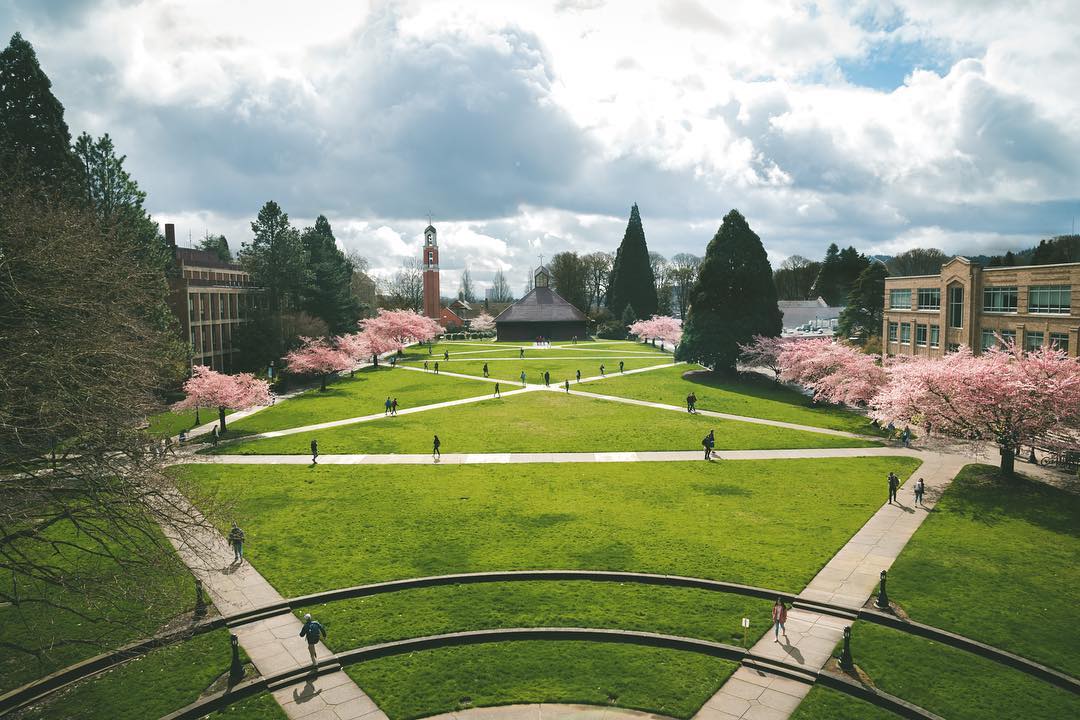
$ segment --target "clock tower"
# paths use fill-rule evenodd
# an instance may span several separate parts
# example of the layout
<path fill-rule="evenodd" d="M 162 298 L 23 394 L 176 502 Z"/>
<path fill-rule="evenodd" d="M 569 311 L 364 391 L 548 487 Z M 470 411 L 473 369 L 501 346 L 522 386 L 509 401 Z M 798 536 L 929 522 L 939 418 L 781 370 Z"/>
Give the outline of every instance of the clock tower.
<path fill-rule="evenodd" d="M 424 242 L 421 261 L 423 270 L 423 287 L 424 297 L 423 314 L 432 319 L 439 320 L 441 315 L 440 277 L 437 238 L 437 232 L 433 225 L 429 224 L 424 231 Z"/>

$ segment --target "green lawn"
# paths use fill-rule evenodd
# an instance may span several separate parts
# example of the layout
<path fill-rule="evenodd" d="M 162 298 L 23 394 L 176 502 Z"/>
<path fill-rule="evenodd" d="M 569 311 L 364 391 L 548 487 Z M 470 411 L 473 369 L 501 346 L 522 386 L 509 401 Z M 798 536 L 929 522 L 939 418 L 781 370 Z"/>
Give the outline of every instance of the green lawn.
<path fill-rule="evenodd" d="M 231 656 L 229 633 L 225 630 L 218 630 L 193 638 L 181 643 L 154 650 L 140 658 L 130 661 L 54 695 L 20 715 L 25 720 L 55 718 L 70 720 L 142 720 L 159 717 L 195 701 L 220 675 L 228 672 Z M 284 716 L 279 709 L 279 715 L 258 715 L 250 713 L 246 717 L 272 718 Z M 228 713 L 225 717 L 245 717 Z"/>
<path fill-rule="evenodd" d="M 148 431 L 151 435 L 161 438 L 177 436 L 181 431 L 188 431 L 200 424 L 205 424 L 217 420 L 219 416 L 218 409 L 200 409 L 199 416 L 200 423 L 196 423 L 196 416 L 195 411 L 172 412 L 168 411 L 157 414 L 150 418 Z M 226 410 L 226 415 L 232 414 L 234 410 Z"/>
<path fill-rule="evenodd" d="M 218 720 L 287 720 L 287 715 L 271 694 L 266 693 L 236 702 L 207 717 Z"/>
<path fill-rule="evenodd" d="M 608 705 L 650 711 L 677 718 L 690 718 L 736 668 L 733 662 L 684 652 L 617 644 L 555 641 L 522 641 L 466 647 L 438 649 L 360 663 L 345 669 L 392 720 L 404 720 L 471 707 L 534 702 L 554 702 Z"/>
<path fill-rule="evenodd" d="M 399 409 L 485 394 L 491 391 L 491 384 L 449 377 L 435 378 L 418 373 L 381 367 L 366 368 L 355 373 L 354 377 L 343 377 L 332 382 L 324 393 L 316 388 L 291 399 L 282 401 L 229 425 L 230 433 L 249 434 L 289 428 L 383 412 L 386 396 L 395 397 L 399 400 Z"/>
<path fill-rule="evenodd" d="M 545 391 L 537 392 L 350 425 L 318 431 L 224 445 L 216 450 L 220 454 L 307 454 L 311 439 L 317 439 L 322 454 L 357 453 L 430 453 L 433 433 L 439 435 L 444 453 L 700 450 L 702 438 L 713 428 L 716 432 L 716 449 L 751 449 L 871 447 L 875 442 L 714 418 Z"/>
<path fill-rule="evenodd" d="M 686 396 L 693 392 L 698 396 L 698 409 L 787 422 L 871 435 L 880 433 L 871 428 L 866 417 L 841 408 L 824 406 L 812 407 L 808 398 L 794 390 L 754 374 L 745 374 L 736 378 L 712 375 L 701 371 L 697 366 L 679 365 L 672 367 L 623 377 L 588 383 L 583 389 L 600 394 L 646 400 L 684 406 Z M 682 377 L 686 373 L 694 373 L 686 378 Z"/>
<path fill-rule="evenodd" d="M 791 720 L 896 720 L 899 716 L 864 701 L 841 692 L 816 684 L 791 716 Z"/>
<path fill-rule="evenodd" d="M 429 370 L 434 372 L 434 361 L 439 361 L 441 371 L 482 377 L 485 361 L 489 367 L 489 377 L 520 385 L 520 372 L 526 371 L 526 382 L 533 384 L 542 384 L 544 371 L 549 372 L 551 384 L 560 384 L 566 379 L 576 383 L 576 371 L 580 370 L 583 378 L 600 375 L 600 365 L 604 364 L 606 374 L 610 377 L 618 374 L 620 359 L 624 364 L 624 370 L 630 370 L 648 367 L 670 362 L 670 356 L 632 355 L 595 355 L 580 353 L 581 357 L 569 352 L 550 352 L 544 357 L 532 357 L 527 354 L 525 359 L 498 357 L 487 358 L 471 356 L 453 357 L 448 362 L 439 358 L 429 361 Z M 408 365 L 422 367 L 422 362 L 407 362 Z"/>
<path fill-rule="evenodd" d="M 1080 630 L 1073 619 L 1080 601 L 1080 496 L 1026 479 L 1003 480 L 992 466 L 969 465 L 958 475 L 920 530 L 916 533 L 890 571 L 889 598 L 903 606 L 914 619 L 967 635 L 1076 675 L 1080 674 Z"/>
<path fill-rule="evenodd" d="M 1056 720 L 1080 717 L 1080 697 L 1021 672 L 970 653 L 891 629 L 859 621 L 853 628 L 852 651 L 855 661 L 871 678 L 879 689 L 904 699 L 951 720 L 984 720 L 989 718 L 1039 720 Z M 1060 626 L 1068 624 L 1066 616 L 1062 616 Z"/>
<path fill-rule="evenodd" d="M 178 560 L 136 572 L 119 570 L 117 566 L 86 553 L 75 553 L 65 543 L 79 540 L 70 526 L 56 525 L 47 532 L 48 538 L 59 543 L 54 554 L 52 546 L 20 545 L 18 550 L 29 553 L 41 553 L 41 560 L 55 565 L 60 573 L 69 573 L 99 588 L 92 597 L 80 592 L 78 583 L 63 592 L 54 587 L 21 578 L 19 588 L 21 596 L 45 600 L 0 607 L 0 692 L 6 691 L 61 668 L 129 642 L 153 634 L 164 622 L 193 607 L 194 597 L 191 576 Z M 159 588 L 152 596 L 157 603 L 148 606 L 133 589 L 141 586 Z M 124 550 L 110 545 L 109 550 L 124 556 Z M 51 607 L 54 602 L 71 610 Z M 12 582 L 8 576 L 0 581 L 6 584 Z"/>
<path fill-rule="evenodd" d="M 401 466 L 255 466 L 187 465 L 177 469 L 206 490 L 220 491 L 236 499 L 236 514 L 249 539 L 246 555 L 285 597 L 375 581 L 455 572 L 563 568 L 624 570 L 692 575 L 798 591 L 882 504 L 881 480 L 891 469 L 906 478 L 918 464 L 911 458 L 831 458 L 827 459 L 594 465 L 584 464 Z"/>

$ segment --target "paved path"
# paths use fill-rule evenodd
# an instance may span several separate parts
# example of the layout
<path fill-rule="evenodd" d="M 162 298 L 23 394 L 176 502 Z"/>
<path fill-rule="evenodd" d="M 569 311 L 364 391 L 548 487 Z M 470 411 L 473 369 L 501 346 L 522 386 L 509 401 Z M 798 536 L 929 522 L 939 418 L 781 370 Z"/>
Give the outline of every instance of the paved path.
<path fill-rule="evenodd" d="M 854 609 L 861 608 L 877 587 L 880 571 L 890 567 L 954 476 L 969 461 L 957 455 L 889 449 L 895 454 L 917 454 L 924 461 L 898 493 L 899 504 L 884 504 L 822 569 L 799 595 L 800 599 L 831 603 Z M 810 685 L 741 667 L 695 715 L 695 720 L 783 720 L 791 715 L 810 689 Z M 786 624 L 787 636 L 775 643 L 771 627 L 752 649 L 753 654 L 799 664 L 813 671 L 822 668 L 842 638 L 843 630 L 851 622 L 792 607 Z M 912 489 L 915 479 L 923 477 L 926 485 L 925 509 L 914 507 Z"/>
<path fill-rule="evenodd" d="M 546 453 L 447 453 L 442 455 L 440 464 L 586 463 L 651 462 L 670 462 L 703 461 L 703 452 L 699 450 L 690 451 Z M 757 460 L 897 456 L 923 457 L 914 450 L 891 447 L 872 447 L 868 448 L 835 448 L 713 451 L 718 460 Z M 358 465 L 431 464 L 433 460 L 430 453 L 420 454 L 354 454 L 320 455 L 317 460 L 319 465 Z M 231 464 L 278 464 L 311 465 L 310 454 L 291 455 L 195 455 L 182 459 L 184 463 Z"/>
<path fill-rule="evenodd" d="M 425 720 L 670 720 L 664 716 L 614 707 L 573 704 L 545 704 L 523 704 L 493 707 L 476 708 L 431 716 Z"/>
<path fill-rule="evenodd" d="M 231 614 L 282 601 L 283 597 L 249 564 L 232 565 L 233 552 L 221 535 L 211 530 L 179 539 L 166 529 L 166 534 L 195 576 L 201 579 L 214 604 L 222 614 Z M 387 720 L 386 716 L 344 671 L 339 671 L 274 690 L 272 694 L 290 718 L 314 720 Z M 265 675 L 310 665 L 306 639 L 299 637 L 301 623 L 293 614 L 285 613 L 271 618 L 240 626 L 232 630 L 239 638 L 239 643 L 261 674 Z M 331 652 L 320 642 L 317 648 L 319 656 L 328 656 Z"/>

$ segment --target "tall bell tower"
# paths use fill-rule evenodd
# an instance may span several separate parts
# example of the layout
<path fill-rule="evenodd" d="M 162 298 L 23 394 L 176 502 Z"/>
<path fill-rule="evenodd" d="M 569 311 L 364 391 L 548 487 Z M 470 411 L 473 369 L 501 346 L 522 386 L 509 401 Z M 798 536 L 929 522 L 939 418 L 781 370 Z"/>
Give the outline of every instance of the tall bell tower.
<path fill-rule="evenodd" d="M 421 261 L 423 268 L 424 315 L 437 320 L 440 318 L 441 312 L 439 261 L 437 239 L 437 232 L 433 225 L 429 224 L 424 231 L 424 242 Z"/>

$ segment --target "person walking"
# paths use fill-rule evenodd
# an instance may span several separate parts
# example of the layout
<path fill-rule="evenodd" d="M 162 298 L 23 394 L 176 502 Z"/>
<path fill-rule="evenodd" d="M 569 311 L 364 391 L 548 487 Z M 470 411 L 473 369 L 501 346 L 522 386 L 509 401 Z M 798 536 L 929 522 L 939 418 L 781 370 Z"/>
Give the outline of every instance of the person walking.
<path fill-rule="evenodd" d="M 316 646 L 327 633 L 325 627 L 320 623 L 312 619 L 311 614 L 305 614 L 304 619 L 304 623 L 300 631 L 299 635 L 307 639 L 309 654 L 312 661 L 312 665 L 316 664 L 317 658 Z"/>
<path fill-rule="evenodd" d="M 483 377 L 488 379 L 489 375 L 489 367 L 487 362 L 485 362 L 483 366 Z"/>
<path fill-rule="evenodd" d="M 624 363 L 621 359 L 619 362 L 619 372 L 623 374 L 624 368 Z"/>
<path fill-rule="evenodd" d="M 525 356 L 525 351 L 524 347 L 519 347 L 519 359 L 523 359 Z"/>
<path fill-rule="evenodd" d="M 570 390 L 570 384 L 568 379 L 564 381 L 564 388 L 566 393 L 568 394 Z"/>
<path fill-rule="evenodd" d="M 494 396 L 497 398 L 501 398 L 500 385 L 497 381 L 495 384 Z"/>
<path fill-rule="evenodd" d="M 318 444 L 316 439 L 312 439 L 310 444 L 310 448 L 312 456 L 312 463 L 313 465 L 317 463 L 318 451 Z"/>
<path fill-rule="evenodd" d="M 426 359 L 423 364 L 423 368 L 425 372 L 429 370 L 429 363 Z"/>
<path fill-rule="evenodd" d="M 704 447 L 704 459 L 708 461 L 712 459 L 712 455 L 715 444 L 715 439 L 714 430 L 710 430 L 710 433 L 703 439 L 702 443 Z"/>
<path fill-rule="evenodd" d="M 772 620 L 774 627 L 774 642 L 778 643 L 781 632 L 787 640 L 785 624 L 787 617 L 787 609 L 781 598 L 778 597 L 772 609 Z"/>
<path fill-rule="evenodd" d="M 576 379 L 577 383 L 581 383 L 581 372 L 579 368 L 576 372 Z"/>
<path fill-rule="evenodd" d="M 234 551 L 234 563 L 243 563 L 243 546 L 245 535 L 243 531 L 239 528 L 237 523 L 234 521 L 231 529 L 228 534 L 228 540 Z"/>
<path fill-rule="evenodd" d="M 901 433 L 901 440 L 905 448 L 909 448 L 912 435 L 912 433 L 909 426 L 905 426 L 905 427 Z"/>
<path fill-rule="evenodd" d="M 892 504 L 895 500 L 898 504 L 897 496 L 897 492 L 900 485 L 900 481 L 898 477 L 894 472 L 890 472 L 887 477 L 889 494 L 889 499 L 888 504 Z"/>
<path fill-rule="evenodd" d="M 384 405 L 384 416 L 389 415 L 391 412 L 392 404 L 390 396 L 387 396 Z"/>
<path fill-rule="evenodd" d="M 219 437 L 218 427 L 214 426 L 212 429 L 211 436 L 212 445 L 215 447 L 218 445 Z"/>
<path fill-rule="evenodd" d="M 448 350 L 444 350 L 444 361 L 448 361 L 449 359 L 449 355 Z"/>
<path fill-rule="evenodd" d="M 692 394 L 688 394 L 686 397 L 686 405 L 688 413 L 693 413 Z"/>
<path fill-rule="evenodd" d="M 601 363 L 600 367 L 600 371 L 601 375 L 602 376 L 606 377 L 605 369 L 605 365 Z"/>
<path fill-rule="evenodd" d="M 395 417 L 397 413 L 398 401 L 396 397 L 392 399 L 391 408 L 391 415 Z"/>
<path fill-rule="evenodd" d="M 441 453 L 440 449 L 441 445 L 441 441 L 436 433 L 433 440 L 433 459 L 441 459 Z"/>
<path fill-rule="evenodd" d="M 524 370 L 522 370 L 520 376 L 521 383 L 523 387 L 526 385 L 526 374 Z"/>
<path fill-rule="evenodd" d="M 435 374 L 439 374 L 439 368 L 440 366 L 438 361 L 435 361 L 434 366 L 434 372 Z"/>
<path fill-rule="evenodd" d="M 543 375 L 544 383 L 545 387 L 550 385 L 550 373 L 546 370 Z"/>
<path fill-rule="evenodd" d="M 915 502 L 917 505 L 925 507 L 923 503 L 923 499 L 925 488 L 924 479 L 920 477 L 917 481 L 914 487 L 914 492 Z"/>

